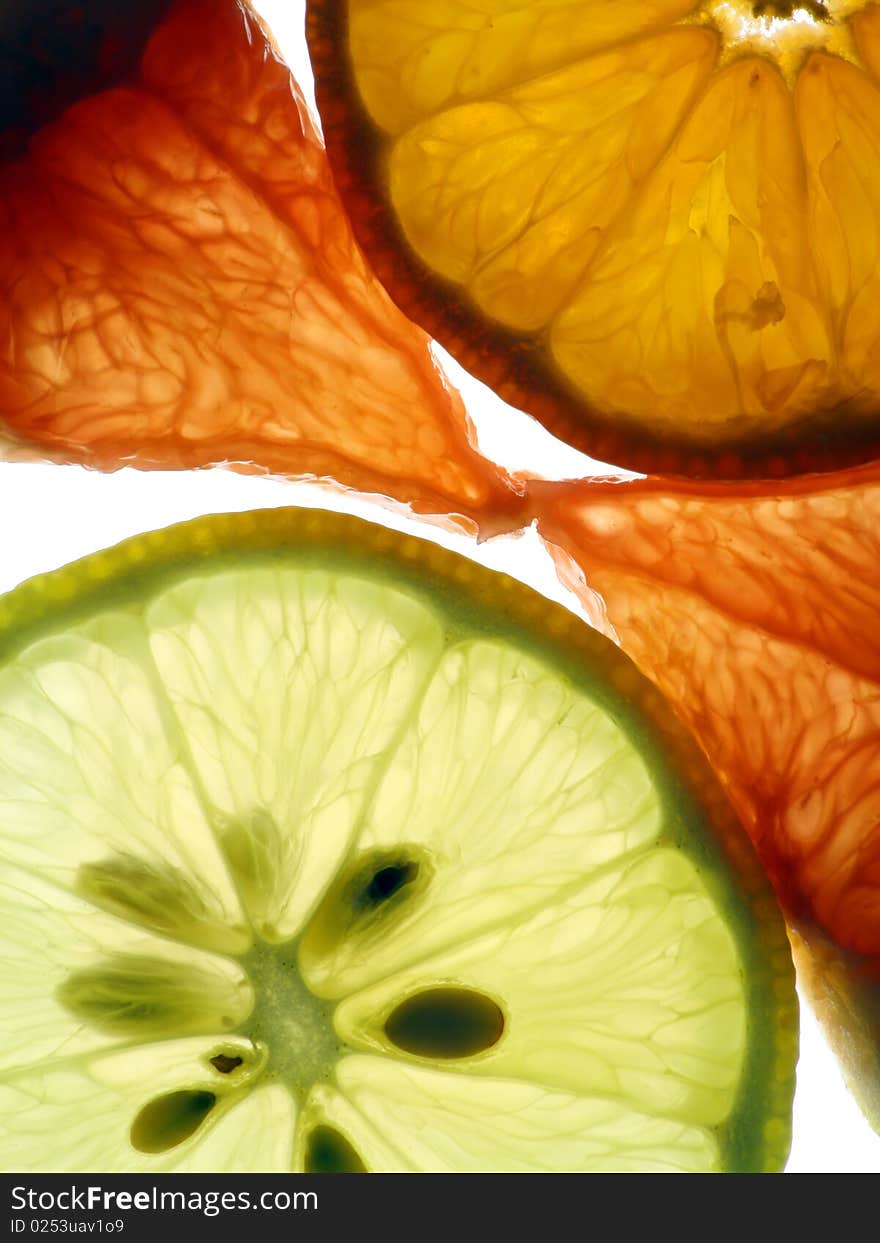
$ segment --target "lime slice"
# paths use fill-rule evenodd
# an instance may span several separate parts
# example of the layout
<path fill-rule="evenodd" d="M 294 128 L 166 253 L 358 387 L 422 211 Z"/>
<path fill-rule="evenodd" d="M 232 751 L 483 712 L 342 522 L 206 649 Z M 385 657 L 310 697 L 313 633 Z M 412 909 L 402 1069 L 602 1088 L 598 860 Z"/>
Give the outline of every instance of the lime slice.
<path fill-rule="evenodd" d="M 2 801 L 0 1165 L 19 1171 L 417 1171 L 756 1170 L 780 1168 L 788 1150 L 797 1022 L 791 963 L 781 918 L 750 847 L 705 767 L 654 690 L 609 642 L 525 587 L 424 542 L 336 514 L 278 510 L 209 518 L 136 539 L 24 585 L 0 602 L 0 797 Z"/>

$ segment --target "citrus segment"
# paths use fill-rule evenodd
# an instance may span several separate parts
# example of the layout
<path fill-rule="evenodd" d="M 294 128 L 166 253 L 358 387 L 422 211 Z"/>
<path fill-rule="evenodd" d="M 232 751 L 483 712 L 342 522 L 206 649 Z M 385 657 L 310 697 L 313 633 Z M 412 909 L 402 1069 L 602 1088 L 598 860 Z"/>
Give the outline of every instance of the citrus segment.
<path fill-rule="evenodd" d="M 711 70 L 715 47 L 708 31 L 677 31 L 600 55 L 501 94 L 495 102 L 482 101 L 452 109 L 407 131 L 391 151 L 390 191 L 409 240 L 439 274 L 467 284 L 477 305 L 504 326 L 530 331 L 544 327 L 573 296 L 608 227 L 669 144 L 685 110 Z"/>
<path fill-rule="evenodd" d="M 879 238 L 871 173 L 880 126 L 874 70 L 877 20 L 873 5 L 766 6 L 742 2 L 638 6 L 556 2 L 434 5 L 428 19 L 417 2 L 310 1 L 308 31 L 329 155 L 359 238 L 400 306 L 503 397 L 540 418 L 552 431 L 605 461 L 652 473 L 736 476 L 824 469 L 873 457 L 879 445 L 872 255 Z"/>
<path fill-rule="evenodd" d="M 497 1007 L 501 997 L 505 1022 L 497 1037 L 474 1051 L 474 1061 L 463 1063 L 469 1073 L 616 1099 L 620 1106 L 707 1126 L 722 1125 L 733 1104 L 745 1038 L 745 1017 L 734 941 L 717 919 L 712 901 L 703 893 L 693 865 L 662 845 L 605 869 L 596 879 L 575 881 L 566 892 L 545 898 L 545 908 L 518 921 L 499 919 L 493 929 L 435 955 L 341 1002 L 336 1023 L 347 1043 L 429 1057 L 402 1043 L 382 1016 L 396 1017 L 401 996 L 413 1003 L 428 995 L 433 980 L 446 980 Z"/>
<path fill-rule="evenodd" d="M 816 972 L 839 973 L 845 982 L 827 980 L 827 991 L 842 995 L 833 1024 L 846 1009 L 878 1037 L 876 982 L 880 953 L 880 891 L 878 887 L 878 684 L 880 672 L 876 619 L 880 605 L 877 537 L 880 479 L 874 469 L 778 486 L 752 484 L 742 489 L 665 483 L 533 485 L 542 492 L 541 529 L 555 550 L 561 573 L 577 589 L 579 574 L 595 616 L 597 598 L 609 632 L 664 692 L 701 743 L 751 835 L 792 921 L 810 944 L 826 941 L 836 948 L 836 960 L 824 949 Z M 877 1078 L 876 1056 L 872 1051 L 858 1073 Z M 877 1091 L 866 1083 L 860 1096 Z"/>
<path fill-rule="evenodd" d="M 231 1170 L 242 1173 L 289 1169 L 296 1106 L 290 1094 L 278 1084 L 223 1085 L 204 1057 L 205 1043 L 189 1040 L 142 1046 L 31 1069 L 0 1082 L 0 1103 L 4 1120 L 3 1170 L 17 1172 L 192 1173 Z M 175 1094 L 197 1092 L 212 1094 L 216 1099 L 187 1139 L 157 1133 L 156 1104 Z M 14 1127 L 14 1149 L 6 1136 Z"/>
<path fill-rule="evenodd" d="M 262 1169 L 778 1168 L 786 1155 L 797 1015 L 784 930 L 759 866 L 702 762 L 631 665 L 607 641 L 528 590 L 429 545 L 334 515 L 273 511 L 208 519 L 137 540 L 21 587 L 3 602 L 3 724 L 18 761 L 3 775 L 5 872 L 4 1031 L 2 1162 L 20 1169 L 218 1170 L 240 1168 L 228 1145 L 229 1127 Z M 88 800 L 63 798 L 64 769 L 38 781 L 48 731 L 78 723 L 89 744 L 73 750 L 74 785 L 88 776 L 90 756 L 113 751 L 118 800 L 99 784 L 104 806 L 123 806 L 139 726 L 79 692 L 91 672 L 96 686 L 136 685 L 161 736 L 146 749 L 175 754 L 169 785 L 191 793 L 167 809 L 178 894 L 205 889 L 218 868 L 221 899 L 200 924 L 196 900 L 158 927 L 154 900 L 133 901 L 131 876 L 169 891 L 148 835 L 126 836 Z M 188 807 L 198 808 L 192 851 L 208 827 L 207 870 L 183 852 Z M 462 1109 L 482 1120 L 461 1140 Z M 156 773 L 154 804 L 164 808 L 165 781 Z"/>
<path fill-rule="evenodd" d="M 345 920 L 342 914 L 350 887 L 329 895 L 303 940 L 303 965 L 318 991 L 355 990 L 427 953 L 530 913 L 545 903 L 549 886 L 560 892 L 590 871 L 649 845 L 661 831 L 661 815 L 648 770 L 600 703 L 591 702 L 542 664 L 505 645 L 485 640 L 463 644 L 444 654 L 423 694 L 419 707 L 363 818 L 353 870 L 395 848 L 421 872 L 394 903 L 394 924 L 400 935 L 389 940 L 383 919 Z"/>
<path fill-rule="evenodd" d="M 695 0 L 619 0 L 601 5 L 588 5 L 579 0 L 538 0 L 534 2 L 440 0 L 428 7 L 413 0 L 387 0 L 377 3 L 360 0 L 349 7 L 350 43 L 366 108 L 381 127 L 396 134 L 437 111 L 475 97 L 483 97 L 568 63 L 574 58 L 682 17 L 695 7 Z"/>
<path fill-rule="evenodd" d="M 253 923 L 265 940 L 288 940 L 294 933 L 346 850 L 366 793 L 375 781 L 376 763 L 409 715 L 414 697 L 431 670 L 443 640 L 435 618 L 419 603 L 381 585 L 347 578 L 317 568 L 292 574 L 269 568 L 186 582 L 150 603 L 147 612 L 151 651 L 204 794 L 212 808 L 221 847 Z M 246 659 L 239 658 L 243 638 Z"/>
<path fill-rule="evenodd" d="M 715 77 L 693 109 L 654 175 L 647 180 L 626 218 L 604 235 L 601 252 L 551 329 L 551 348 L 557 360 L 594 404 L 627 420 L 631 409 L 650 408 L 654 424 L 681 429 L 708 442 L 724 440 L 749 417 L 760 418 L 762 427 L 785 425 L 793 410 L 809 407 L 827 381 L 831 348 L 810 268 L 802 180 L 791 102 L 780 74 L 761 60 L 744 59 Z"/>
<path fill-rule="evenodd" d="M 854 13 L 851 20 L 853 37 L 857 47 L 859 56 L 875 80 L 880 76 L 880 6 L 873 2 L 865 8 Z"/>
<path fill-rule="evenodd" d="M 795 100 L 805 156 L 810 211 L 809 233 L 815 256 L 815 265 L 841 365 L 849 379 L 852 407 L 862 416 L 875 409 L 880 389 L 880 320 L 877 313 L 878 286 L 877 266 L 880 253 L 880 189 L 866 173 L 880 158 L 880 89 L 863 72 L 835 58 L 818 54 L 812 57 L 799 79 Z"/>
<path fill-rule="evenodd" d="M 20 658 L 0 671 L 0 800 L 15 813 L 4 829 L 4 858 L 22 869 L 34 871 L 140 926 L 161 933 L 173 928 L 176 938 L 238 953 L 247 947 L 251 936 L 198 795 L 154 694 L 152 671 L 147 662 L 143 627 L 130 614 L 108 611 L 101 617 L 35 643 Z"/>
<path fill-rule="evenodd" d="M 133 1039 L 226 1032 L 244 1019 L 253 1004 L 252 990 L 243 973 L 229 958 L 210 955 L 169 939 L 146 935 L 140 927 L 104 914 L 65 887 L 49 885 L 33 872 L 5 864 L 0 904 L 3 915 L 3 963 L 0 972 L 6 1011 L 0 1073 L 6 1074 L 56 1057 L 84 1057 L 96 1051 L 130 1044 Z"/>
<path fill-rule="evenodd" d="M 502 474 L 475 453 L 465 410 L 432 361 L 427 339 L 395 310 L 354 244 L 325 156 L 300 93 L 252 13 L 233 1 L 179 0 L 124 77 L 103 91 L 89 77 L 82 97 L 47 124 L 0 171 L 0 415 L 11 437 L 56 457 L 110 469 L 126 464 L 170 468 L 228 464 L 297 477 L 325 477 L 435 513 L 468 515 L 517 502 Z M 13 13 L 23 41 L 35 16 L 22 6 Z"/>
<path fill-rule="evenodd" d="M 523 1082 L 457 1077 L 428 1068 L 395 1065 L 384 1059 L 349 1058 L 340 1066 L 338 1091 L 327 1092 L 321 1104 L 327 1115 L 338 1120 L 376 1172 L 456 1172 L 468 1167 L 484 1172 L 671 1172 L 707 1170 L 716 1159 L 715 1145 L 709 1131 L 637 1111 L 622 1111 L 613 1101 L 552 1090 L 539 1091 Z M 406 1146 L 394 1142 L 395 1135 L 406 1135 Z"/>

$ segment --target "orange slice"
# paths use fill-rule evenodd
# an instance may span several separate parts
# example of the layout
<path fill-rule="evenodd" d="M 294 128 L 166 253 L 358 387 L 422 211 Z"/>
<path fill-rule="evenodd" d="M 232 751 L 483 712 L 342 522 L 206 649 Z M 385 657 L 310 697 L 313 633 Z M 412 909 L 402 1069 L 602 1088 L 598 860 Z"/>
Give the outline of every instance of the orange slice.
<path fill-rule="evenodd" d="M 514 508 L 517 501 L 504 476 L 476 453 L 464 407 L 431 360 L 428 339 L 395 309 L 357 249 L 302 96 L 253 14 L 231 0 L 149 4 L 124 17 L 112 6 L 90 26 L 79 5 L 53 6 L 50 14 L 17 0 L 3 30 L 15 68 L 0 97 L 0 149 L 8 158 L 0 173 L 0 416 L 8 437 L 50 455 L 110 470 L 124 464 L 168 469 L 226 463 L 297 477 L 330 477 L 350 488 L 388 494 L 420 511 L 468 515 Z"/>
<path fill-rule="evenodd" d="M 803 960 L 805 982 L 827 1024 L 857 1097 L 874 1125 L 880 1127 L 880 755 L 880 570 L 880 469 L 873 467 L 814 480 L 741 486 L 674 484 L 658 480 L 616 483 L 533 484 L 541 533 L 552 549 L 560 574 L 588 603 L 592 619 L 614 638 L 671 701 L 707 753 L 762 858 L 786 910 Z"/>
<path fill-rule="evenodd" d="M 595 0 L 438 0 L 309 0 L 308 30 L 328 151 L 359 239 L 397 303 L 479 377 L 577 447 L 601 459 L 650 473 L 724 477 L 789 474 L 867 461 L 880 451 L 880 80 L 880 7 L 859 1 L 627 0 L 609 5 Z"/>

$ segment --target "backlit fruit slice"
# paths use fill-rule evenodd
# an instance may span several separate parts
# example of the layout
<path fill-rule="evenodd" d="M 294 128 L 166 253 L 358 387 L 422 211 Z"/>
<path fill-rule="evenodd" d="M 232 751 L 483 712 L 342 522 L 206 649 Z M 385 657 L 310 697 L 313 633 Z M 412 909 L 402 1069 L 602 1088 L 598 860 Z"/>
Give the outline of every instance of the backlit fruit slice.
<path fill-rule="evenodd" d="M 423 512 L 464 515 L 511 509 L 518 500 L 502 473 L 476 453 L 462 402 L 436 369 L 426 337 L 398 312 L 362 259 L 335 191 L 324 152 L 298 89 L 250 10 L 232 0 L 146 0 L 124 6 L 56 0 L 4 0 L 1 56 L 10 71 L 0 90 L 0 304 L 0 426 L 36 453 L 110 469 L 126 464 L 165 468 L 225 464 L 296 477 L 329 477 L 345 486 L 390 496 Z"/>
<path fill-rule="evenodd" d="M 609 485 L 600 481 L 534 485 L 542 532 L 555 554 L 560 574 L 588 603 L 592 619 L 614 637 L 665 695 L 701 743 L 757 847 L 797 934 L 805 984 L 815 1001 L 865 1114 L 880 1131 L 880 727 L 880 469 L 872 467 L 803 481 L 739 486 L 675 484 L 658 480 Z"/>
<path fill-rule="evenodd" d="M 0 602 L 0 788 L 3 868 L 0 1039 L 0 1165 L 22 1171 L 304 1170 L 309 1171 L 731 1170 L 780 1168 L 788 1150 L 797 1015 L 785 929 L 757 859 L 705 766 L 656 693 L 612 643 L 530 590 L 429 544 L 357 521 L 310 510 L 213 517 L 137 539 L 25 585 Z"/>
<path fill-rule="evenodd" d="M 880 6 L 857 0 L 614 0 L 308 0 L 308 33 L 328 154 L 358 237 L 397 303 L 475 374 L 571 443 L 603 460 L 648 473 L 732 477 L 797 473 L 868 461 L 880 454 L 880 174 Z"/>

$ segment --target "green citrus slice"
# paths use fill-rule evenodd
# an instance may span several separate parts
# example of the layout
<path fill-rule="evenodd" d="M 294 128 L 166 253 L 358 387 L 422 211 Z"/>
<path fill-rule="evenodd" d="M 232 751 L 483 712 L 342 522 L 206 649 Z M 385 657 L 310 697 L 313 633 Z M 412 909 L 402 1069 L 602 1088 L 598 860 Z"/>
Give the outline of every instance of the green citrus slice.
<path fill-rule="evenodd" d="M 24 585 L 0 602 L 0 798 L 2 802 L 0 1166 L 21 1171 L 763 1170 L 780 1168 L 788 1151 L 797 1023 L 790 956 L 779 912 L 748 843 L 700 757 L 671 720 L 664 702 L 611 643 L 525 587 L 421 541 L 335 514 L 280 510 L 209 518 L 139 538 Z"/>

